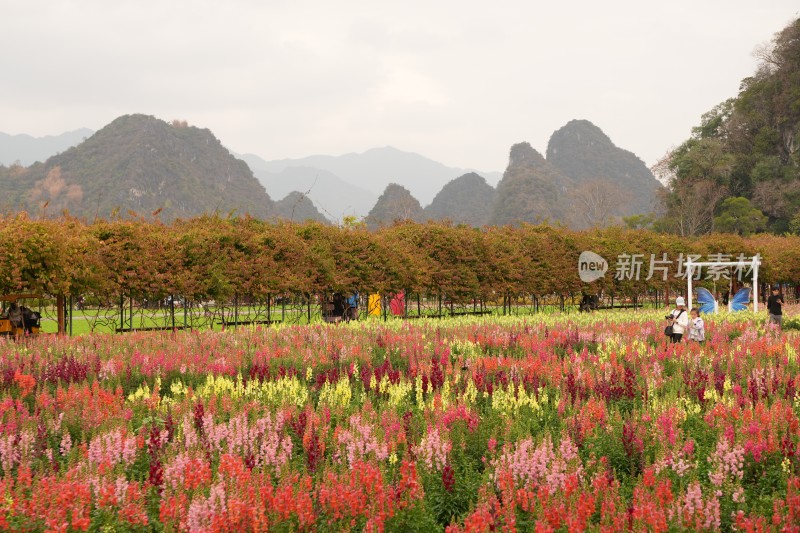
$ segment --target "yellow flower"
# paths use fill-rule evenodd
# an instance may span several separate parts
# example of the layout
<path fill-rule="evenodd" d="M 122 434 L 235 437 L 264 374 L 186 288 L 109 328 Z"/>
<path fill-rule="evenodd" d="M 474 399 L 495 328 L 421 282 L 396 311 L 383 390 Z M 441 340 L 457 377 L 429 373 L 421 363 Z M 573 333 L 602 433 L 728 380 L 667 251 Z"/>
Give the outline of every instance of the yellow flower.
<path fill-rule="evenodd" d="M 384 375 L 378 385 L 378 390 L 380 394 L 385 394 L 390 383 L 387 375 Z"/>
<path fill-rule="evenodd" d="M 151 391 L 147 383 L 145 381 L 137 390 L 130 394 L 128 396 L 127 400 L 130 402 L 135 402 L 151 396 Z"/>
<path fill-rule="evenodd" d="M 717 393 L 716 389 L 710 388 L 712 389 L 706 389 L 704 392 L 704 400 L 716 403 L 720 398 L 718 393 Z"/>
<path fill-rule="evenodd" d="M 793 346 L 787 341 L 785 345 L 785 349 L 787 357 L 787 360 L 791 363 L 797 362 L 796 361 L 797 357 L 797 353 Z"/>
<path fill-rule="evenodd" d="M 326 405 L 330 407 L 337 407 L 346 408 L 350 403 L 353 396 L 349 378 L 343 377 L 333 386 L 328 382 L 325 383 L 320 391 L 319 400 L 320 405 Z"/>
<path fill-rule="evenodd" d="M 170 391 L 174 399 L 180 396 L 187 395 L 188 389 L 183 382 L 179 380 L 174 380 L 170 386 Z"/>
<path fill-rule="evenodd" d="M 258 388 L 256 397 L 274 405 L 280 405 L 292 404 L 301 407 L 305 405 L 309 397 L 308 388 L 295 377 L 285 377 L 276 381 L 266 382 L 262 383 Z"/>
<path fill-rule="evenodd" d="M 388 394 L 389 405 L 396 408 L 403 403 L 408 395 L 412 392 L 413 386 L 410 382 L 402 380 L 396 384 L 389 384 L 386 390 Z"/>
<path fill-rule="evenodd" d="M 522 385 L 516 387 L 513 383 L 509 383 L 506 388 L 498 387 L 492 395 L 492 408 L 502 413 L 507 416 L 513 416 L 517 414 L 521 408 L 528 406 L 535 413 L 541 411 L 541 405 L 539 400 L 537 400 L 535 394 L 528 394 Z M 546 391 L 540 388 L 541 403 L 548 403 L 548 398 Z"/>
<path fill-rule="evenodd" d="M 476 402 L 478 391 L 472 379 L 469 379 L 460 400 L 467 405 L 472 405 Z"/>

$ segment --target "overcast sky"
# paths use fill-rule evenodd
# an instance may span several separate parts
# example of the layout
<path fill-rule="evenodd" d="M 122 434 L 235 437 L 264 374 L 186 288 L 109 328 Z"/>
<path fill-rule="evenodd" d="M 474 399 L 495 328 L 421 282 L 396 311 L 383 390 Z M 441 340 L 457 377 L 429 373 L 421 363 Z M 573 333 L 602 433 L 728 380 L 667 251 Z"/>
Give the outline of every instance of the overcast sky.
<path fill-rule="evenodd" d="M 569 2 L 437 0 L 416 1 L 192 0 L 0 0 L 0 50 L 0 131 L 11 134 L 52 135 L 83 127 L 99 129 L 121 114 L 146 113 L 165 120 L 180 119 L 211 130 L 231 151 L 254 153 L 268 159 L 356 152 L 387 145 L 421 154 L 451 166 L 503 171 L 511 144 L 526 140 L 544 154 L 551 133 L 572 119 L 588 119 L 601 128 L 617 145 L 634 152 L 650 166 L 671 147 L 686 139 L 704 111 L 737 93 L 741 79 L 753 73 L 757 63 L 752 51 L 800 15 L 798 0 L 573 1 Z"/>

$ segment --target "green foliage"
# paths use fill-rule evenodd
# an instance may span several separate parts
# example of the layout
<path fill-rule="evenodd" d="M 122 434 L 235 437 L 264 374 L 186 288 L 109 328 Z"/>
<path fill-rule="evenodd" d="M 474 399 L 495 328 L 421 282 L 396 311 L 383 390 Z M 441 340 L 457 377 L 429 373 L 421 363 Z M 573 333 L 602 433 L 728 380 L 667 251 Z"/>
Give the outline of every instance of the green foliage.
<path fill-rule="evenodd" d="M 385 527 L 387 532 L 410 533 L 434 533 L 444 531 L 444 524 L 438 523 L 433 513 L 428 507 L 428 500 L 424 499 L 416 502 L 413 506 L 403 509 L 387 520 Z"/>
<path fill-rule="evenodd" d="M 796 213 L 790 221 L 789 228 L 790 232 L 796 235 L 800 235 L 800 212 Z"/>
<path fill-rule="evenodd" d="M 661 200 L 666 210 L 665 220 L 656 225 L 660 229 L 684 234 L 703 234 L 713 229 L 746 234 L 765 229 L 761 217 L 751 210 L 743 223 L 740 216 L 729 213 L 733 206 L 721 204 L 727 196 L 740 197 L 748 200 L 767 217 L 766 226 L 773 232 L 780 233 L 790 228 L 790 222 L 800 205 L 800 63 L 800 18 L 777 34 L 770 48 L 761 51 L 759 68 L 754 75 L 742 81 L 739 95 L 720 104 L 702 116 L 701 125 L 693 129 L 692 137 L 666 157 L 667 173 L 671 179 L 670 190 Z"/>
<path fill-rule="evenodd" d="M 656 220 L 655 214 L 651 213 L 647 214 L 637 214 L 622 218 L 626 228 L 631 229 L 652 229 Z"/>
<path fill-rule="evenodd" d="M 442 479 L 442 473 L 437 471 L 423 473 L 422 477 L 426 498 L 431 503 L 431 510 L 439 525 L 443 527 L 448 525 L 452 522 L 461 522 L 466 514 L 473 508 L 478 496 L 481 485 L 486 482 L 486 476 L 472 465 L 457 457 L 453 457 L 454 485 L 451 490 L 447 490 Z"/>
<path fill-rule="evenodd" d="M 709 111 L 703 114 L 701 118 L 701 125 L 692 129 L 693 137 L 700 139 L 721 136 L 725 133 L 723 127 L 732 115 L 735 99 L 731 98 L 719 104 Z"/>
<path fill-rule="evenodd" d="M 741 235 L 748 235 L 762 230 L 766 227 L 767 217 L 758 209 L 753 207 L 751 203 L 747 198 L 741 197 L 733 197 L 725 200 L 722 204 L 719 216 L 714 218 L 714 224 L 717 229 L 724 232 L 735 233 Z"/>

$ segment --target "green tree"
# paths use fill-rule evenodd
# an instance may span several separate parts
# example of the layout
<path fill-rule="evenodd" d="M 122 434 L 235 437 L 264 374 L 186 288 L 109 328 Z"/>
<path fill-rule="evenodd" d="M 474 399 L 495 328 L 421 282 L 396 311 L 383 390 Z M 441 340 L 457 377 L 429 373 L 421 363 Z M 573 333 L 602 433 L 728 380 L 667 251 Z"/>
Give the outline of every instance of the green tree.
<path fill-rule="evenodd" d="M 714 218 L 714 226 L 716 230 L 724 232 L 733 233 L 746 236 L 756 232 L 764 230 L 766 226 L 767 218 L 760 210 L 752 206 L 751 202 L 747 198 L 741 197 L 732 197 L 724 200 L 721 206 L 720 215 Z"/>
<path fill-rule="evenodd" d="M 656 218 L 655 213 L 650 213 L 648 214 L 637 214 L 625 217 L 622 217 L 624 224 L 627 229 L 652 229 Z"/>
<path fill-rule="evenodd" d="M 800 211 L 795 214 L 791 220 L 789 228 L 791 233 L 795 235 L 800 235 Z"/>
<path fill-rule="evenodd" d="M 692 136 L 653 169 L 669 187 L 669 193 L 661 197 L 666 214 L 654 227 L 686 235 L 700 235 L 720 226 L 708 218 L 709 211 L 722 218 L 720 203 L 727 195 L 746 198 L 767 217 L 769 230 L 776 233 L 787 232 L 792 217 L 800 205 L 800 95 L 800 18 L 796 20 L 776 35 L 772 43 L 756 52 L 761 62 L 753 75 L 742 80 L 738 96 L 721 103 L 702 116 L 700 125 L 692 130 Z M 719 222 L 723 224 L 734 223 L 726 219 Z"/>

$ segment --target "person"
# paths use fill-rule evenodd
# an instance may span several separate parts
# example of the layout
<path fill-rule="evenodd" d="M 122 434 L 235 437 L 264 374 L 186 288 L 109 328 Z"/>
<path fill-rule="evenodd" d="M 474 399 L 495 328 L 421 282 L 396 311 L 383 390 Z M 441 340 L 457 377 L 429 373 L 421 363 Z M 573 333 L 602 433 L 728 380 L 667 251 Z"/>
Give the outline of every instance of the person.
<path fill-rule="evenodd" d="M 686 311 L 685 301 L 683 297 L 676 297 L 676 308 L 666 317 L 672 327 L 671 342 L 676 343 L 680 342 L 689 325 L 689 318 Z"/>
<path fill-rule="evenodd" d="M 8 317 L 12 325 L 17 328 L 23 328 L 23 318 L 22 311 L 15 301 L 11 303 L 8 310 Z"/>
<path fill-rule="evenodd" d="M 20 310 L 22 314 L 22 323 L 24 331 L 27 335 L 33 333 L 33 328 L 39 328 L 41 315 L 39 313 L 32 310 L 24 306 L 20 306 Z"/>
<path fill-rule="evenodd" d="M 359 303 L 359 292 L 355 292 L 347 298 L 347 303 L 346 320 L 357 320 L 359 313 L 358 309 Z"/>
<path fill-rule="evenodd" d="M 597 295 L 591 295 L 583 293 L 582 299 L 579 306 L 579 312 L 591 312 L 598 309 L 599 305 L 598 300 L 599 300 Z"/>
<path fill-rule="evenodd" d="M 779 330 L 782 328 L 782 314 L 783 296 L 780 292 L 780 285 L 776 284 L 772 286 L 772 292 L 767 301 L 767 307 L 769 318 L 769 324 L 775 324 Z"/>
<path fill-rule="evenodd" d="M 344 315 L 345 309 L 345 301 L 343 297 L 340 293 L 334 293 L 333 298 L 333 306 L 331 315 L 334 321 L 338 321 L 342 319 Z"/>
<path fill-rule="evenodd" d="M 694 341 L 702 343 L 705 339 L 704 322 L 700 315 L 699 308 L 691 308 L 690 315 L 688 333 L 688 338 L 690 341 Z"/>

